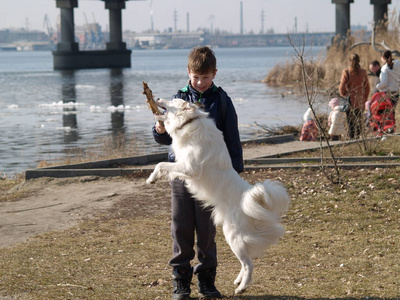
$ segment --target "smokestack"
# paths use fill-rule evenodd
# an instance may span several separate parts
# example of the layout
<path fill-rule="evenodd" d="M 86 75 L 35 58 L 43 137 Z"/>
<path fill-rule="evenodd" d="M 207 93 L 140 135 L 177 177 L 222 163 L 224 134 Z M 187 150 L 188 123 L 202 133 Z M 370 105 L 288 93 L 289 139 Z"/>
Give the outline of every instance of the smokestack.
<path fill-rule="evenodd" d="M 240 34 L 243 35 L 243 3 L 241 0 L 240 5 Z"/>
<path fill-rule="evenodd" d="M 261 14 L 261 29 L 260 33 L 263 34 L 264 34 L 264 26 L 265 16 L 264 9 L 262 9 Z"/>
<path fill-rule="evenodd" d="M 175 8 L 174 10 L 174 16 L 173 14 L 174 22 L 174 32 L 177 32 L 177 12 Z"/>
<path fill-rule="evenodd" d="M 187 32 L 190 32 L 190 22 L 189 13 L 187 13 Z"/>
<path fill-rule="evenodd" d="M 151 32 L 154 32 L 154 28 L 153 15 L 153 11 L 150 12 L 151 20 Z"/>

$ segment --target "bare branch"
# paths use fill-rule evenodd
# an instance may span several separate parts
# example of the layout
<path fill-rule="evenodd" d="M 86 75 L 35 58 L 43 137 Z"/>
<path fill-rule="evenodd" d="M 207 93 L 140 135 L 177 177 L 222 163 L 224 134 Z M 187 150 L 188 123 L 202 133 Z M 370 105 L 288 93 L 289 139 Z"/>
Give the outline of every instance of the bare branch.
<path fill-rule="evenodd" d="M 349 46 L 349 50 L 351 50 L 356 47 L 363 45 L 371 45 L 375 51 L 382 52 L 384 49 L 389 50 L 393 53 L 392 54 L 398 57 L 400 57 L 400 52 L 397 50 L 390 48 L 383 40 L 381 43 L 377 43 L 375 40 L 375 27 L 376 29 L 374 22 L 372 24 L 372 29 L 371 42 L 361 42 L 354 44 L 350 47 Z M 377 46 L 381 47 L 381 49 L 380 50 Z"/>
<path fill-rule="evenodd" d="M 320 120 L 317 116 L 313 105 L 314 103 L 315 93 L 312 93 L 318 83 L 313 76 L 309 76 L 306 71 L 306 62 L 304 57 L 305 41 L 303 35 L 303 42 L 300 51 L 294 44 L 289 34 L 288 36 L 289 42 L 296 54 L 296 57 L 300 64 L 301 68 L 303 83 L 304 88 L 309 107 L 313 114 L 319 130 L 323 137 L 320 140 L 321 166 L 322 171 L 328 179 L 335 183 L 339 183 L 342 182 L 341 176 L 337 162 L 337 159 L 334 154 L 331 146 L 327 134 L 323 128 Z M 335 176 L 329 176 L 326 171 L 323 164 L 324 158 L 322 143 L 323 140 L 325 140 L 327 144 L 329 151 L 331 157 L 333 162 L 335 172 Z"/>

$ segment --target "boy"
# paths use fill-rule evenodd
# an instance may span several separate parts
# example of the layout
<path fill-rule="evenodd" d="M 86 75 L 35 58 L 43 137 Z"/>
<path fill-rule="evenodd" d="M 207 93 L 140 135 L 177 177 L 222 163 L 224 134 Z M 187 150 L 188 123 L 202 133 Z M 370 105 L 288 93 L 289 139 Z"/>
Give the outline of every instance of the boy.
<path fill-rule="evenodd" d="M 171 182 L 172 193 L 172 210 L 171 233 L 173 240 L 173 254 L 169 264 L 173 269 L 173 299 L 190 299 L 190 286 L 193 272 L 198 278 L 198 290 L 204 297 L 213 298 L 221 298 L 222 296 L 215 286 L 217 260 L 216 245 L 215 241 L 216 229 L 211 217 L 211 210 L 203 208 L 200 202 L 193 198 L 185 186 L 184 181 L 176 179 Z M 217 72 L 215 55 L 209 47 L 195 47 L 189 54 L 187 67 L 189 78 L 189 84 L 178 92 L 173 98 L 179 98 L 193 103 L 198 102 L 204 106 L 205 111 L 209 112 L 209 117 L 215 121 L 217 128 L 223 132 L 224 139 L 231 157 L 233 166 L 238 173 L 243 172 L 243 161 L 242 148 L 239 135 L 237 116 L 231 99 L 222 88 L 214 85 L 213 81 Z M 165 145 L 172 144 L 172 139 L 161 124 L 157 122 L 153 128 L 153 134 L 156 142 Z M 197 235 L 197 257 L 199 262 L 195 267 L 191 267 L 191 260 L 195 258 L 194 243 Z M 169 152 L 169 161 L 174 161 L 174 153 Z"/>

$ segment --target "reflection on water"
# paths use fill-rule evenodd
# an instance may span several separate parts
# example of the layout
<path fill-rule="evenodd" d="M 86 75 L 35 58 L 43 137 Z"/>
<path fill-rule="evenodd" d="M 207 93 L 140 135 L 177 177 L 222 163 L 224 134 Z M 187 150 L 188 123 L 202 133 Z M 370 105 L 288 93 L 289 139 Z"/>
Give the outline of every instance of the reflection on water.
<path fill-rule="evenodd" d="M 124 124 L 124 109 L 120 110 L 117 108 L 123 108 L 124 104 L 124 78 L 123 69 L 110 69 L 110 86 L 109 90 L 110 94 L 111 105 L 117 109 L 111 112 L 111 129 L 114 142 L 115 143 L 116 138 L 120 138 L 125 136 L 126 128 Z"/>
<path fill-rule="evenodd" d="M 60 71 L 62 83 L 61 88 L 61 94 L 63 106 L 63 116 L 62 116 L 64 132 L 64 143 L 69 144 L 77 142 L 80 137 L 79 135 L 78 118 L 78 110 L 74 104 L 78 103 L 76 84 L 77 86 L 76 75 L 77 70 L 63 70 Z M 120 146 L 125 141 L 126 127 L 124 123 L 124 106 L 124 76 L 123 69 L 109 69 L 109 86 L 110 108 L 109 106 L 111 120 L 110 123 L 111 127 L 110 129 L 114 147 Z"/>
<path fill-rule="evenodd" d="M 75 142 L 79 139 L 76 106 L 63 106 L 63 118 L 64 138 L 64 143 L 69 144 Z M 76 85 L 75 70 L 65 70 L 61 71 L 62 79 L 62 100 L 63 104 L 76 103 L 77 100 L 76 95 Z"/>

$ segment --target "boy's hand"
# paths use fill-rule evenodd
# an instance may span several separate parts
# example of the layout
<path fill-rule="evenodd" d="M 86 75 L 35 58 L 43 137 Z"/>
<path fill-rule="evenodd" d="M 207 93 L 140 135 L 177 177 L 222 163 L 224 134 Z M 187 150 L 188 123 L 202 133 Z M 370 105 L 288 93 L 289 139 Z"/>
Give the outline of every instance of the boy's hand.
<path fill-rule="evenodd" d="M 157 121 L 157 123 L 155 125 L 155 129 L 158 134 L 162 134 L 166 132 L 166 131 L 165 127 L 163 123 L 159 121 Z"/>

